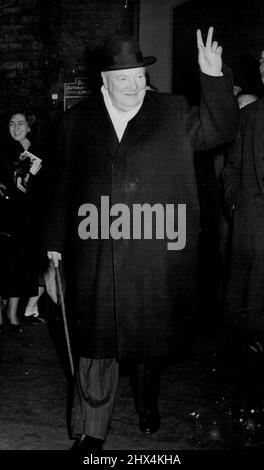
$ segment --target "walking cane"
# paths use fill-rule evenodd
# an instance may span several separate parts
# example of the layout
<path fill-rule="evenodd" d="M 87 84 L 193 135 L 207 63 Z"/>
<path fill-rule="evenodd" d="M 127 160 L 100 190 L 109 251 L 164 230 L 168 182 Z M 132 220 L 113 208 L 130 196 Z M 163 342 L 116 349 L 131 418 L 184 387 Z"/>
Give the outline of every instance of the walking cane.
<path fill-rule="evenodd" d="M 61 278 L 59 267 L 55 267 L 56 276 L 57 280 L 58 288 L 59 300 L 61 305 L 63 320 L 64 329 L 67 347 L 69 361 L 71 370 L 72 376 L 74 376 L 74 366 L 71 348 L 69 334 L 68 326 L 65 307 L 64 297 Z"/>

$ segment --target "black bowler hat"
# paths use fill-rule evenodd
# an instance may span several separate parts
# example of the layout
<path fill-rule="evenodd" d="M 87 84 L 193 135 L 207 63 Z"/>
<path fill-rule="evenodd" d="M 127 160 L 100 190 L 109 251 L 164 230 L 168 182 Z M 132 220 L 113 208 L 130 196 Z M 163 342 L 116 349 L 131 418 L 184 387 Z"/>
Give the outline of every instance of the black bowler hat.
<path fill-rule="evenodd" d="M 115 37 L 105 40 L 103 46 L 99 49 L 98 53 L 97 62 L 97 67 L 102 71 L 109 71 L 142 67 L 155 63 L 157 59 L 153 56 L 143 57 L 143 56 L 138 43 L 134 38 L 128 37 Z"/>

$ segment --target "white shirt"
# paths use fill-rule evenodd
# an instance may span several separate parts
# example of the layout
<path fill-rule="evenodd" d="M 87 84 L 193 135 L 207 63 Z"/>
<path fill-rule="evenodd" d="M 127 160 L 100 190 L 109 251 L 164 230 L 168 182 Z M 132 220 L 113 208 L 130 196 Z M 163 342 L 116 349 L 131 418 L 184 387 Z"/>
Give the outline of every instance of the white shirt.
<path fill-rule="evenodd" d="M 101 87 L 101 91 L 103 95 L 104 101 L 106 107 L 114 127 L 117 136 L 120 143 L 128 123 L 138 112 L 142 105 L 143 101 L 138 105 L 130 111 L 120 111 L 113 105 L 109 94 L 107 89 L 103 86 Z"/>

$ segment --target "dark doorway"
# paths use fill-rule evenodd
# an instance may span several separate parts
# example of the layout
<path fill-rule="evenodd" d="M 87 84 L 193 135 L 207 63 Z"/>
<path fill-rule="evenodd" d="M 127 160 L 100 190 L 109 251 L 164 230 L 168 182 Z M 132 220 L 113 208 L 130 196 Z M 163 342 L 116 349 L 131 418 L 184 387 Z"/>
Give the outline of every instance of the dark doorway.
<path fill-rule="evenodd" d="M 223 61 L 232 68 L 235 82 L 248 91 L 263 95 L 263 86 L 260 80 L 258 68 L 258 58 L 259 50 L 264 48 L 264 0 L 252 0 L 245 5 L 230 1 L 213 2 L 196 0 L 189 2 L 174 9 L 173 28 L 173 56 L 172 79 L 172 92 L 181 93 L 187 96 L 191 102 L 196 102 L 199 98 L 199 69 L 197 61 L 196 29 L 200 28 L 205 39 L 209 25 L 214 27 L 214 39 L 223 46 Z"/>
<path fill-rule="evenodd" d="M 125 1 L 124 2 L 124 32 L 127 34 L 135 36 L 138 40 L 139 34 L 139 6 L 140 0 L 127 0 Z"/>

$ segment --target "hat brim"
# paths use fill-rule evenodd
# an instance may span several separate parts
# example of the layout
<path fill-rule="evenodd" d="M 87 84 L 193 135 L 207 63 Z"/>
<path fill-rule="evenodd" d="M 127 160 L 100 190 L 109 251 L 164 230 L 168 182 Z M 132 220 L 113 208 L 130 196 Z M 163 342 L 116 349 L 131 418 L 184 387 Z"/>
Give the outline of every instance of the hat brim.
<path fill-rule="evenodd" d="M 101 71 L 106 71 L 123 70 L 127 69 L 143 67 L 154 64 L 157 60 L 156 57 L 152 56 L 147 56 L 149 57 L 144 57 L 142 61 L 140 62 L 133 63 L 127 64 L 116 64 L 109 66 L 101 67 Z"/>

